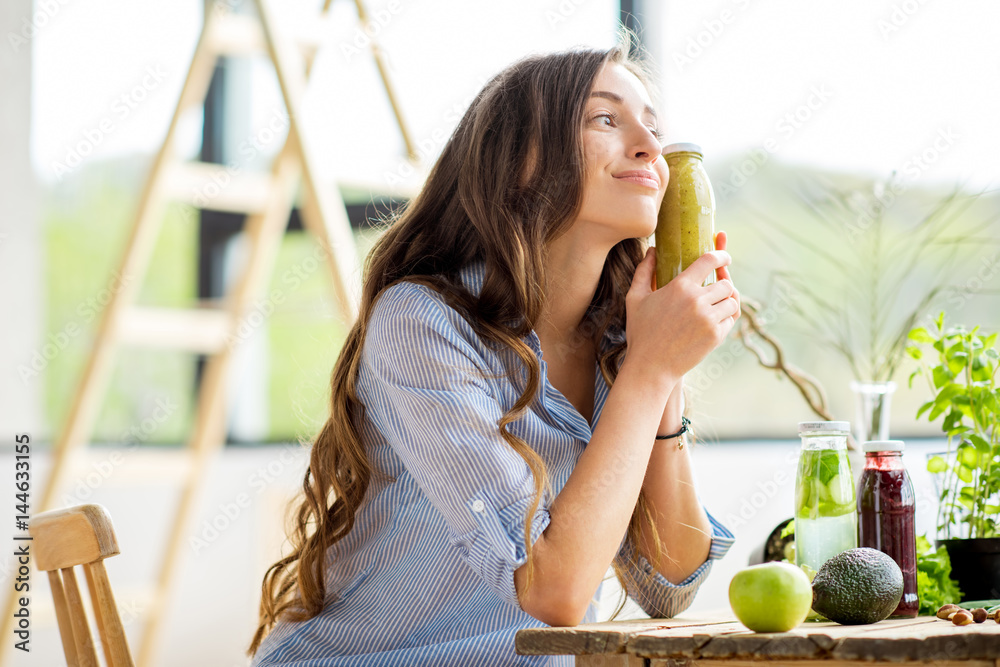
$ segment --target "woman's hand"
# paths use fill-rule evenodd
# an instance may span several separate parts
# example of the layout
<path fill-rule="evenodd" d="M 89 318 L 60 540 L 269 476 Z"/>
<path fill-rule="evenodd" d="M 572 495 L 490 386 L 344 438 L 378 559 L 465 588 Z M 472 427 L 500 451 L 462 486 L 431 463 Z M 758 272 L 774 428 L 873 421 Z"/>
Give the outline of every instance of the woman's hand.
<path fill-rule="evenodd" d="M 720 249 L 705 254 L 661 289 L 655 290 L 655 248 L 650 248 L 642 262 L 638 265 L 626 299 L 626 336 L 628 348 L 628 357 L 661 373 L 666 373 L 677 379 L 694 367 L 724 340 L 739 315 L 739 295 L 730 278 L 727 268 L 732 259 L 725 250 L 726 237 L 721 231 L 718 240 Z M 715 271 L 718 281 L 707 287 L 702 284 Z"/>

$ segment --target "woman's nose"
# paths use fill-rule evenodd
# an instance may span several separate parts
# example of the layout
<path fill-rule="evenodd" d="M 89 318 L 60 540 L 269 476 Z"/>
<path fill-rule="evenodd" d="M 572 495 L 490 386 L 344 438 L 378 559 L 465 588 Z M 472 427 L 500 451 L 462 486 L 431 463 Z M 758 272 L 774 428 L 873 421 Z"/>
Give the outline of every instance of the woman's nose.
<path fill-rule="evenodd" d="M 633 157 L 640 159 L 652 160 L 659 156 L 661 151 L 660 143 L 654 133 L 647 128 L 642 127 L 637 136 L 632 151 Z"/>

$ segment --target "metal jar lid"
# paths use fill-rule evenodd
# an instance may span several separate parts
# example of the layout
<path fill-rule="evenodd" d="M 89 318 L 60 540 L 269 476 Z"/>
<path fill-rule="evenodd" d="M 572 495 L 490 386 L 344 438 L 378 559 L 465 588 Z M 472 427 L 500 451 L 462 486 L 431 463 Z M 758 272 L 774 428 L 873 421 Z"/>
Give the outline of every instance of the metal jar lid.
<path fill-rule="evenodd" d="M 691 152 L 696 153 L 701 156 L 703 155 L 701 147 L 699 145 L 692 143 L 675 143 L 663 147 L 661 154 L 665 156 L 671 153 L 682 152 Z"/>
<path fill-rule="evenodd" d="M 798 423 L 798 430 L 800 434 L 812 432 L 839 432 L 847 435 L 850 431 L 850 422 L 846 421 L 807 421 Z"/>

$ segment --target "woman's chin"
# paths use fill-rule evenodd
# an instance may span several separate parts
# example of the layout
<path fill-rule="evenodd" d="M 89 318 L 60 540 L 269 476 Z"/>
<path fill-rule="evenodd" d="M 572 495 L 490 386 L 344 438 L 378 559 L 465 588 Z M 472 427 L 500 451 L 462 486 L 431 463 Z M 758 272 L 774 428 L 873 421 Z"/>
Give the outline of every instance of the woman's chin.
<path fill-rule="evenodd" d="M 655 233 L 657 224 L 657 220 L 656 216 L 648 217 L 650 216 L 644 216 L 634 221 L 633 228 L 639 231 L 634 235 L 637 237 L 648 237 Z"/>
<path fill-rule="evenodd" d="M 657 219 L 655 214 L 648 211 L 620 211 L 609 212 L 599 218 L 595 216 L 593 220 L 597 227 L 602 227 L 620 240 L 631 238 L 648 238 L 656 231 Z"/>

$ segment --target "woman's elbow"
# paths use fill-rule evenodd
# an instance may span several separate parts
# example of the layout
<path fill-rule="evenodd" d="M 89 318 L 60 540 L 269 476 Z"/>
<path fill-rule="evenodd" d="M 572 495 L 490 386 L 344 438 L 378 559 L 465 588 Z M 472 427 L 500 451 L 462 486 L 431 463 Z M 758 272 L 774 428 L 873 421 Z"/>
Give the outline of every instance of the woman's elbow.
<path fill-rule="evenodd" d="M 569 627 L 579 625 L 585 617 L 587 609 L 586 604 L 581 610 L 580 605 L 557 600 L 539 602 L 535 601 L 522 603 L 522 610 L 534 618 L 552 627 Z"/>
<path fill-rule="evenodd" d="M 526 576 L 522 565 L 515 573 L 515 587 L 521 609 L 534 618 L 550 626 L 557 627 L 577 626 L 583 620 L 593 596 L 583 596 L 580 592 L 554 586 L 554 582 L 546 582 L 536 577 L 527 591 Z"/>

